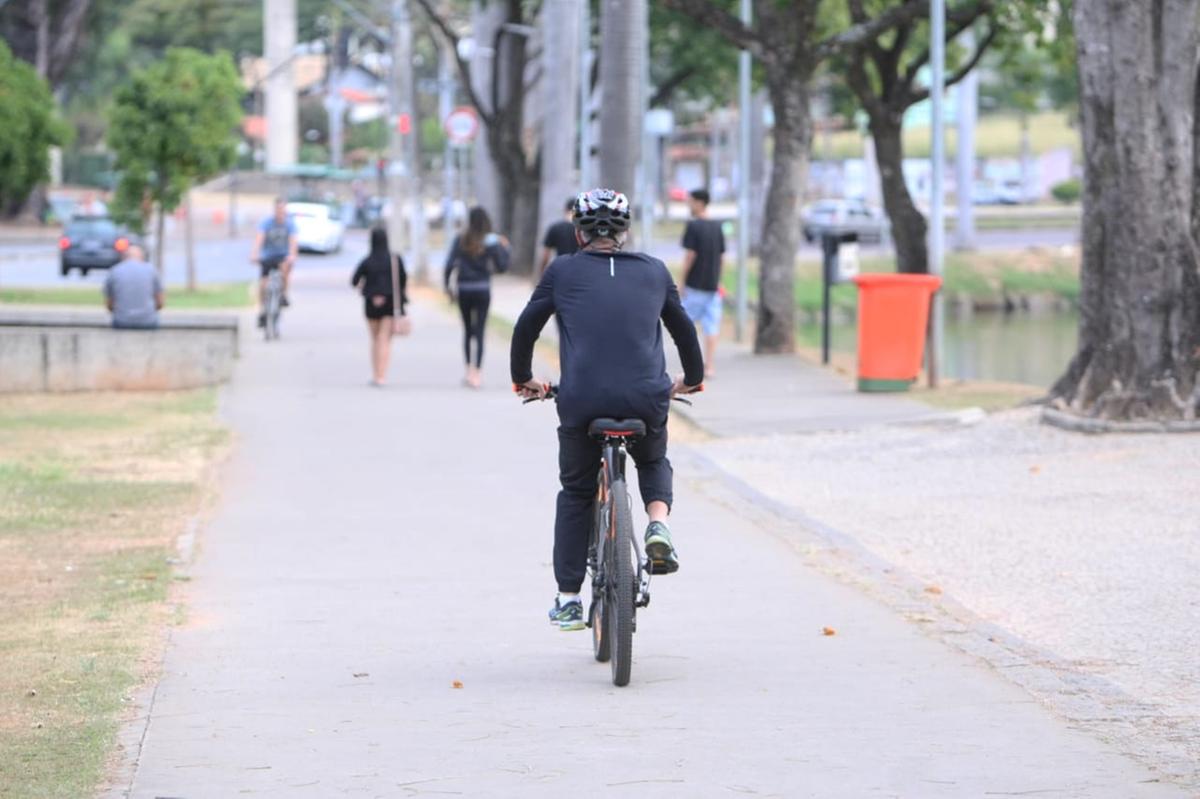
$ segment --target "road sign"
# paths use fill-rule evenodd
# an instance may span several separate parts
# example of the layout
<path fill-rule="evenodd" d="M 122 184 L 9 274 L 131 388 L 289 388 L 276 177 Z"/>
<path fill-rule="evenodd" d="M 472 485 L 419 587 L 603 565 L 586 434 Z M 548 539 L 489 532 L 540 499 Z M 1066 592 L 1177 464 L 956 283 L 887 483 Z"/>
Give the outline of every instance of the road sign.
<path fill-rule="evenodd" d="M 478 116 L 474 109 L 468 106 L 460 106 L 450 113 L 444 121 L 444 131 L 451 144 L 457 146 L 461 146 L 469 143 L 474 140 L 479 130 L 479 121 Z"/>

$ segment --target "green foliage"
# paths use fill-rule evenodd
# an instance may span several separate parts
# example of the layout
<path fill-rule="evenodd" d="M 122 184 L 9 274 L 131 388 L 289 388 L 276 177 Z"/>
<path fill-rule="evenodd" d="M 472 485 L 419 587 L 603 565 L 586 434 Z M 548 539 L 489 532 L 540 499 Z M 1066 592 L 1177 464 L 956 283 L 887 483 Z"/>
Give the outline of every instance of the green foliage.
<path fill-rule="evenodd" d="M 224 54 L 210 56 L 188 48 L 170 48 L 162 61 L 134 75 L 130 82 L 118 90 L 110 120 L 108 142 L 116 157 L 116 170 L 122 174 L 117 193 L 117 207 L 128 216 L 136 214 L 146 199 L 165 212 L 175 209 L 190 186 L 231 166 L 236 156 L 236 129 L 241 117 L 241 84 L 231 59 Z"/>
<path fill-rule="evenodd" d="M 720 32 L 697 23 L 689 16 L 668 10 L 653 1 L 650 5 L 650 76 L 654 95 L 652 105 L 658 107 L 676 106 L 681 101 L 696 101 L 712 106 L 724 105 L 735 98 L 736 90 L 738 50 L 730 45 Z M 737 14 L 737 2 L 723 2 L 724 7 Z"/>
<path fill-rule="evenodd" d="M 15 58 L 7 46 L 0 40 L 0 212 L 17 210 L 36 185 L 48 177 L 50 146 L 66 141 L 67 129 L 55 113 L 55 105 L 48 86 L 29 65 Z"/>
<path fill-rule="evenodd" d="M 1069 179 L 1052 186 L 1051 193 L 1054 198 L 1063 203 L 1072 203 L 1076 202 L 1080 199 L 1082 192 L 1082 185 L 1080 180 L 1076 179 Z"/>

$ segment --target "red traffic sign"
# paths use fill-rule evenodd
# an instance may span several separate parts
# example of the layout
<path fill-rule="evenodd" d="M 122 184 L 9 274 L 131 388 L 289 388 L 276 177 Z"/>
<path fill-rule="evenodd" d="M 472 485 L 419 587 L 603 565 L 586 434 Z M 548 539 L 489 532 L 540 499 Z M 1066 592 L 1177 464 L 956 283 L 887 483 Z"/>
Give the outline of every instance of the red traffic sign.
<path fill-rule="evenodd" d="M 408 135 L 411 131 L 411 116 L 406 113 L 400 113 L 397 118 L 397 130 L 400 135 Z"/>
<path fill-rule="evenodd" d="M 478 133 L 480 124 L 478 116 L 475 110 L 468 106 L 460 106 L 452 111 L 443 122 L 444 131 L 451 144 L 459 146 L 467 144 L 474 140 Z"/>

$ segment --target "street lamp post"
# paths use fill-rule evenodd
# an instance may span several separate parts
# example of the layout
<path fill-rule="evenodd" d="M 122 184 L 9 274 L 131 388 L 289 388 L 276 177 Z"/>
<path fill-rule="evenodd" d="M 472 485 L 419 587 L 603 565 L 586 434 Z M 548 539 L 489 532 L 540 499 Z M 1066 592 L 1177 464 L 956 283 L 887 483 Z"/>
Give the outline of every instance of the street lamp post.
<path fill-rule="evenodd" d="M 931 67 L 932 77 L 930 90 L 931 110 L 932 154 L 930 256 L 930 273 L 940 277 L 943 273 L 945 211 L 944 206 L 943 180 L 945 160 L 944 155 L 943 97 L 945 78 L 945 0 L 931 0 Z M 943 352 L 943 327 L 944 323 L 942 293 L 938 291 L 932 299 L 929 350 L 927 360 L 928 383 L 931 388 L 937 387 Z"/>
<path fill-rule="evenodd" d="M 738 94 L 739 98 L 738 207 L 737 236 L 737 256 L 738 260 L 735 335 L 738 343 L 744 340 L 747 313 L 748 265 L 750 238 L 751 202 L 750 198 L 751 146 L 752 127 L 751 122 L 751 57 L 748 50 L 742 49 L 739 54 Z M 741 0 L 740 13 L 742 24 L 748 28 L 752 21 L 751 0 Z"/>

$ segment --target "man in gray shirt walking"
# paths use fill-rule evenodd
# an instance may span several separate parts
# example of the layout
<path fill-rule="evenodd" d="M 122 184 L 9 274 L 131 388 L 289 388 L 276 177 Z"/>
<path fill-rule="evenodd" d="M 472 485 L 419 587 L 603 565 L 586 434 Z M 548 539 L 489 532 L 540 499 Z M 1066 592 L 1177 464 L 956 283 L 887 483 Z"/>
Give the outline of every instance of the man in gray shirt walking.
<path fill-rule="evenodd" d="M 160 279 L 153 266 L 145 262 L 143 250 L 138 245 L 130 245 L 121 261 L 110 270 L 104 285 L 104 291 L 107 307 L 112 314 L 112 324 L 115 329 L 153 329 L 159 327 L 158 311 L 163 307 L 164 297 Z"/>

